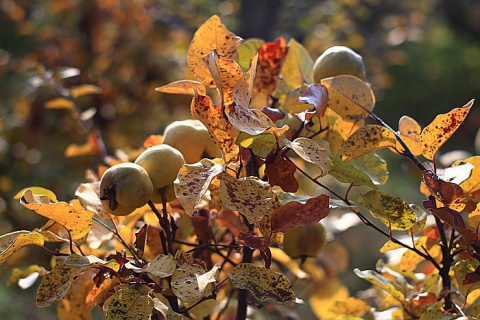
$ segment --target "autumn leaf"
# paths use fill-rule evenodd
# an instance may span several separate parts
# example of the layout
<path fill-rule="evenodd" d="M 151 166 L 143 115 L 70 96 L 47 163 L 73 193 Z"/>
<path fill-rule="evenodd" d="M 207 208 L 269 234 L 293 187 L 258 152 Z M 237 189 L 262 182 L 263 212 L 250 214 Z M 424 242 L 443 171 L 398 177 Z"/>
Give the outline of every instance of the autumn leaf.
<path fill-rule="evenodd" d="M 361 195 L 358 202 L 369 209 L 373 216 L 381 221 L 392 230 L 406 230 L 412 227 L 416 220 L 416 215 L 415 213 L 404 199 L 400 197 L 393 197 L 380 190 L 376 189 Z"/>
<path fill-rule="evenodd" d="M 151 317 L 153 309 L 153 300 L 147 295 L 142 295 L 136 290 L 125 287 L 121 287 L 117 292 L 106 300 L 103 309 L 106 316 L 106 320 L 113 320 L 136 319 L 140 320 L 144 319 L 147 320 Z"/>
<path fill-rule="evenodd" d="M 279 153 L 275 153 L 270 155 L 266 158 L 265 165 L 265 173 L 271 186 L 275 186 L 276 185 L 282 188 L 286 192 L 296 192 L 298 189 L 298 182 L 295 177 L 296 167 L 293 163 L 282 158 Z"/>
<path fill-rule="evenodd" d="M 247 290 L 260 302 L 272 299 L 279 303 L 283 304 L 289 302 L 302 303 L 303 301 L 297 298 L 294 290 L 289 280 L 285 275 L 266 268 L 254 266 L 253 264 L 245 263 L 241 263 L 235 267 L 230 275 L 231 282 L 234 288 L 243 289 Z"/>
<path fill-rule="evenodd" d="M 193 95 L 197 93 L 201 95 L 206 95 L 206 91 L 205 87 L 201 82 L 189 80 L 179 80 L 160 87 L 154 88 L 157 92 L 173 94 L 182 94 Z"/>
<path fill-rule="evenodd" d="M 348 183 L 354 186 L 362 186 L 364 185 L 374 189 L 377 188 L 368 175 L 364 171 L 359 170 L 349 163 L 343 161 L 336 157 L 331 157 L 331 168 L 329 174 L 331 175 L 339 181 L 344 183 Z"/>
<path fill-rule="evenodd" d="M 282 63 L 288 51 L 287 44 L 285 38 L 281 37 L 274 42 L 269 42 L 262 45 L 258 51 L 258 60 L 255 80 L 253 93 L 261 93 L 265 95 L 269 95 L 274 91 L 281 68 Z"/>
<path fill-rule="evenodd" d="M 254 56 L 257 55 L 259 48 L 265 43 L 262 39 L 253 38 L 243 41 L 237 48 L 237 61 L 244 71 L 248 70 L 252 66 L 251 62 Z"/>
<path fill-rule="evenodd" d="M 273 201 L 273 192 L 270 185 L 266 182 L 254 177 L 248 177 L 239 179 L 238 180 L 226 173 L 222 173 L 219 177 L 221 182 L 220 187 L 220 194 L 222 203 L 229 209 L 238 211 L 248 219 L 249 223 L 254 223 L 260 220 L 271 208 Z"/>
<path fill-rule="evenodd" d="M 476 289 L 479 290 L 480 288 L 480 281 L 474 282 L 468 281 L 467 276 L 468 274 L 476 272 L 480 265 L 480 261 L 474 259 L 469 260 L 460 260 L 454 265 L 452 269 L 454 273 L 454 277 L 459 287 L 460 292 L 465 296 L 468 296 L 469 293 Z"/>
<path fill-rule="evenodd" d="M 56 99 L 48 100 L 45 104 L 45 108 L 50 109 L 60 109 L 75 110 L 76 108 L 75 101 L 64 98 L 54 98 Z"/>
<path fill-rule="evenodd" d="M 237 37 L 225 27 L 218 16 L 214 15 L 198 28 L 194 35 L 187 52 L 187 63 L 190 69 L 197 79 L 198 79 L 206 86 L 212 88 L 216 86 L 215 81 L 212 76 L 210 71 L 204 60 L 204 56 L 208 54 L 213 50 L 226 59 L 236 60 L 237 56 L 236 50 L 237 46 Z"/>
<path fill-rule="evenodd" d="M 333 308 L 338 301 L 345 301 L 349 296 L 349 289 L 336 277 L 326 277 L 323 281 L 313 282 L 313 291 L 309 298 L 309 304 L 311 307 L 314 314 L 320 319 L 325 319 L 336 318 L 338 315 Z"/>
<path fill-rule="evenodd" d="M 223 159 L 225 163 L 229 161 L 233 158 L 237 157 L 239 149 L 235 142 L 238 135 L 238 132 L 227 119 L 224 115 L 222 109 L 213 103 L 210 97 L 196 94 L 192 100 L 191 107 L 191 112 L 193 116 L 199 120 L 206 126 L 216 145 L 219 147 L 223 154 Z"/>
<path fill-rule="evenodd" d="M 44 236 L 39 233 L 35 231 L 32 232 L 28 231 L 15 231 L 0 236 L 0 265 L 4 263 L 8 257 L 22 248 L 29 245 L 40 246 L 44 246 Z"/>
<path fill-rule="evenodd" d="M 61 202 L 49 203 L 49 200 L 42 199 L 42 197 L 35 197 L 31 190 L 26 190 L 24 193 L 20 202 L 27 208 L 36 212 L 36 213 L 48 218 L 58 223 L 67 229 L 73 239 L 78 239 L 86 235 L 90 230 L 92 226 L 92 218 L 88 211 L 78 211 L 70 204 L 66 202 Z"/>
<path fill-rule="evenodd" d="M 215 265 L 210 271 L 206 271 L 202 266 L 195 264 L 183 264 L 177 268 L 172 275 L 171 282 L 172 289 L 176 296 L 181 300 L 188 303 L 192 303 L 197 301 L 207 294 L 211 292 L 211 287 L 209 286 L 217 281 L 218 275 L 220 269 L 220 265 Z"/>
<path fill-rule="evenodd" d="M 87 267 L 82 267 L 66 266 L 63 261 L 57 261 L 55 266 L 52 271 L 43 277 L 36 294 L 36 303 L 37 307 L 48 307 L 54 302 L 63 298 L 67 292 L 76 277 L 84 273 L 87 269 Z"/>
<path fill-rule="evenodd" d="M 201 161 L 194 164 L 186 164 L 182 166 L 178 173 L 177 178 L 174 182 L 175 194 L 187 213 L 193 214 L 195 210 L 195 206 L 200 202 L 202 197 L 207 191 L 212 179 L 223 171 L 223 167 L 215 163 L 209 159 L 202 159 Z"/>
<path fill-rule="evenodd" d="M 296 227 L 313 225 L 328 215 L 330 211 L 329 204 L 329 196 L 322 194 L 316 197 L 308 199 L 304 204 L 295 201 L 291 201 L 276 209 L 271 218 L 272 223 L 271 228 L 272 232 L 284 232 Z"/>
<path fill-rule="evenodd" d="M 367 125 L 360 128 L 350 135 L 343 145 L 342 156 L 342 161 L 347 161 L 357 157 L 379 149 L 391 147 L 395 147 L 397 141 L 394 133 L 385 127 L 377 125 Z"/>
<path fill-rule="evenodd" d="M 102 90 L 101 88 L 95 85 L 88 84 L 85 84 L 81 85 L 69 88 L 71 96 L 74 98 L 77 98 L 81 96 L 93 94 L 99 94 L 103 91 Z"/>
<path fill-rule="evenodd" d="M 258 135 L 267 131 L 275 133 L 277 136 L 289 129 L 285 128 L 277 128 L 274 122 L 266 115 L 260 110 L 256 109 L 251 109 L 242 107 L 234 104 L 225 108 L 225 113 L 228 119 L 232 126 L 236 128 L 238 131 L 247 133 L 251 135 Z"/>
<path fill-rule="evenodd" d="M 308 52 L 303 46 L 294 39 L 291 39 L 288 44 L 288 52 L 283 63 L 281 70 L 282 80 L 290 89 L 294 89 L 304 83 L 312 83 L 312 75 L 313 61 Z"/>
<path fill-rule="evenodd" d="M 248 108 L 252 97 L 252 93 L 254 82 L 256 70 L 258 60 L 258 56 L 257 54 L 252 57 L 251 66 L 245 74 L 234 84 L 233 89 L 233 99 L 236 105 L 244 108 Z"/>
<path fill-rule="evenodd" d="M 312 117 L 317 116 L 320 120 L 325 114 L 327 109 L 328 103 L 328 92 L 326 88 L 322 85 L 317 83 L 309 86 L 304 95 L 297 100 L 306 104 L 310 104 L 314 106 L 314 111 L 310 111 L 308 110 L 303 113 L 304 115 L 300 117 L 305 121 L 311 120 Z"/>
<path fill-rule="evenodd" d="M 328 94 L 328 106 L 345 120 L 350 121 L 356 121 L 369 117 L 369 112 L 373 111 L 375 104 L 375 97 L 372 90 L 365 82 L 354 76 L 348 75 L 342 75 L 336 77 L 326 78 L 321 80 L 321 84 L 327 88 Z"/>
<path fill-rule="evenodd" d="M 473 168 L 468 178 L 463 181 L 458 182 L 461 188 L 465 191 L 466 196 L 465 203 L 466 201 L 466 206 L 465 210 L 469 211 L 474 210 L 475 206 L 480 200 L 480 156 L 474 156 L 467 159 L 457 161 L 452 164 L 452 167 L 460 166 L 465 164 L 469 164 L 473 166 Z"/>
<path fill-rule="evenodd" d="M 300 137 L 291 142 L 287 140 L 285 140 L 287 146 L 291 148 L 296 154 L 306 161 L 314 164 L 318 166 L 321 170 L 321 176 L 325 176 L 331 169 L 330 160 L 328 153 L 326 149 L 319 146 L 318 143 L 313 140 L 308 138 Z"/>
<path fill-rule="evenodd" d="M 395 299 L 400 302 L 405 302 L 405 296 L 403 293 L 403 289 L 397 281 L 387 278 L 372 270 L 366 270 L 362 271 L 355 267 L 354 271 L 357 276 L 366 280 L 373 284 L 375 286 L 388 292 Z"/>
<path fill-rule="evenodd" d="M 182 315 L 171 310 L 171 308 L 169 307 L 159 299 L 156 297 L 154 297 L 153 300 L 155 310 L 159 311 L 163 316 L 165 320 L 183 320 L 183 316 Z"/>
<path fill-rule="evenodd" d="M 430 170 L 424 170 L 422 173 L 422 180 L 432 195 L 438 200 L 444 204 L 448 206 L 453 203 L 459 201 L 465 197 L 465 193 L 463 189 L 459 185 L 455 183 L 444 181 L 438 177 L 435 173 Z"/>
<path fill-rule="evenodd" d="M 14 268 L 11 273 L 7 282 L 7 286 L 12 286 L 10 285 L 17 284 L 21 289 L 26 289 L 32 286 L 41 274 L 45 274 L 45 269 L 38 265 L 31 265 L 24 268 Z M 1 244 L 1 237 L 0 242 Z"/>
<path fill-rule="evenodd" d="M 331 109 L 327 109 L 327 113 L 328 125 L 329 129 L 327 133 L 327 138 L 329 145 L 331 154 L 337 157 L 342 150 L 344 142 L 348 139 L 349 136 L 359 128 L 364 126 L 365 120 L 359 120 L 354 122 L 345 120 L 340 117 L 334 113 Z"/>
<path fill-rule="evenodd" d="M 421 139 L 421 128 L 419 124 L 412 118 L 404 115 L 399 119 L 398 132 L 401 138 L 405 143 L 414 156 L 418 156 L 422 154 Z M 404 150 L 403 146 L 397 141 L 396 150 Z"/>
<path fill-rule="evenodd" d="M 80 255 L 76 254 L 72 254 L 67 257 L 64 263 L 65 266 L 81 268 L 84 267 L 100 267 L 100 266 L 108 268 L 116 272 L 120 269 L 120 265 L 114 259 L 107 261 L 105 261 L 93 255 L 85 256 Z"/>
<path fill-rule="evenodd" d="M 439 149 L 453 134 L 463 122 L 469 112 L 474 100 L 471 100 L 461 108 L 456 108 L 445 114 L 440 114 L 427 126 L 423 129 L 421 133 L 422 153 L 425 158 L 432 160 Z"/>
<path fill-rule="evenodd" d="M 14 199 L 18 199 L 17 200 L 21 199 L 25 191 L 30 190 L 33 194 L 38 195 L 43 195 L 47 197 L 50 202 L 57 202 L 57 198 L 54 192 L 48 189 L 41 187 L 34 186 L 32 187 L 28 187 L 21 190 L 14 196 Z"/>
<path fill-rule="evenodd" d="M 357 157 L 350 161 L 353 166 L 359 170 L 367 174 L 371 180 L 375 185 L 383 185 L 387 182 L 389 175 L 387 168 L 387 164 L 385 160 L 380 157 L 379 155 L 373 152 Z"/>
<path fill-rule="evenodd" d="M 144 267 L 142 268 L 142 272 L 146 272 L 156 277 L 161 278 L 165 278 L 172 275 L 175 270 L 176 264 L 173 256 L 169 254 L 170 255 L 159 254 L 155 259 L 150 262 Z"/>
<path fill-rule="evenodd" d="M 57 309 L 57 314 L 59 319 L 79 320 L 90 319 L 93 306 L 86 305 L 85 300 L 88 295 L 94 286 L 93 277 L 94 279 L 94 269 L 88 271 L 76 278 L 74 282 L 72 283 L 64 297 L 58 302 Z"/>
<path fill-rule="evenodd" d="M 253 153 L 257 156 L 261 158 L 265 158 L 275 149 L 277 144 L 277 140 L 276 136 L 272 133 L 265 133 L 253 136 L 241 131 L 237 139 L 237 142 L 241 147 L 251 149 Z"/>

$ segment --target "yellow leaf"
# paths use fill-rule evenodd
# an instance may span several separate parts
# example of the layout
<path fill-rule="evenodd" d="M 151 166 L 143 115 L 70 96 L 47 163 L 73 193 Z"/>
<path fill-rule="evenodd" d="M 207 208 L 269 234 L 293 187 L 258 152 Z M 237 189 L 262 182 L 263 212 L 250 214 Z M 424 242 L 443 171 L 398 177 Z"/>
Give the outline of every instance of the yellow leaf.
<path fill-rule="evenodd" d="M 92 218 L 88 211 L 78 211 L 73 208 L 73 206 L 66 202 L 45 203 L 45 202 L 34 196 L 31 190 L 26 190 L 24 193 L 20 202 L 27 208 L 36 212 L 36 213 L 48 218 L 58 223 L 67 229 L 73 239 L 78 239 L 86 235 L 92 227 Z"/>
<path fill-rule="evenodd" d="M 58 302 L 57 309 L 57 313 L 59 320 L 86 320 L 91 318 L 91 311 L 93 307 L 86 304 L 86 298 L 94 286 L 93 278 L 96 272 L 93 269 L 81 275 L 73 282 L 63 299 Z"/>
<path fill-rule="evenodd" d="M 88 269 L 85 267 L 73 267 L 64 265 L 64 261 L 57 261 L 55 266 L 52 271 L 43 278 L 36 295 L 36 303 L 37 307 L 48 307 L 54 302 L 63 298 L 73 282 L 76 278 Z"/>
<path fill-rule="evenodd" d="M 9 233 L 0 236 L 0 265 L 4 263 L 7 258 L 22 248 L 29 245 L 40 246 L 44 246 L 44 237 L 40 233 L 33 231 L 34 232 L 24 231 L 17 231 Z"/>
<path fill-rule="evenodd" d="M 399 121 L 399 132 L 400 136 L 412 153 L 413 155 L 417 156 L 422 154 L 421 139 L 421 128 L 419 124 L 412 118 L 408 116 L 402 116 Z M 403 150 L 403 148 L 397 140 L 396 150 Z"/>
<path fill-rule="evenodd" d="M 229 209 L 238 211 L 245 216 L 250 223 L 254 223 L 260 220 L 263 216 L 267 214 L 272 206 L 273 202 L 273 192 L 270 185 L 266 182 L 254 177 L 249 177 L 238 179 L 235 178 L 226 173 L 222 173 L 219 177 L 221 181 L 220 188 L 220 195 L 222 203 Z"/>
<path fill-rule="evenodd" d="M 416 221 L 416 214 L 402 197 L 393 197 L 380 190 L 376 189 L 361 195 L 358 201 L 360 204 L 368 208 L 372 214 L 374 216 L 381 221 L 387 226 L 393 230 L 406 230 L 411 228 Z"/>
<path fill-rule="evenodd" d="M 344 183 L 348 183 L 354 186 L 367 186 L 374 189 L 377 188 L 372 181 L 368 175 L 364 172 L 356 168 L 349 163 L 342 161 L 336 157 L 331 157 L 331 168 L 329 174 L 331 175 L 339 181 Z"/>
<path fill-rule="evenodd" d="M 192 115 L 203 123 L 207 128 L 215 143 L 219 147 L 223 154 L 223 161 L 226 163 L 232 159 L 237 157 L 239 152 L 239 146 L 235 143 L 238 136 L 238 132 L 226 118 L 221 108 L 213 103 L 210 97 L 196 94 L 192 100 L 191 107 L 191 111 Z"/>
<path fill-rule="evenodd" d="M 425 158 L 432 160 L 439 149 L 453 134 L 462 123 L 468 114 L 474 101 L 473 99 L 461 108 L 456 108 L 445 114 L 440 114 L 427 126 L 421 131 L 422 153 Z"/>
<path fill-rule="evenodd" d="M 369 117 L 369 112 L 373 111 L 375 104 L 375 98 L 372 90 L 365 82 L 354 76 L 348 75 L 342 75 L 336 77 L 326 78 L 321 80 L 321 84 L 327 88 L 328 92 L 328 106 L 345 120 L 348 121 L 356 121 Z"/>
<path fill-rule="evenodd" d="M 480 229 L 480 203 L 477 203 L 475 210 L 468 214 L 468 222 L 470 226 L 471 227 L 475 229 Z"/>
<path fill-rule="evenodd" d="M 50 100 L 45 103 L 45 107 L 48 109 L 64 109 L 75 110 L 75 103 L 71 100 L 70 100 L 63 98 L 56 98 L 51 100 Z"/>
<path fill-rule="evenodd" d="M 312 76 L 313 61 L 308 52 L 302 45 L 293 39 L 291 39 L 288 44 L 288 52 L 282 65 L 281 73 L 283 82 L 291 89 L 293 89 L 301 85 L 306 82 L 313 83 Z"/>
<path fill-rule="evenodd" d="M 327 109 L 327 115 L 330 115 L 329 119 L 333 119 L 328 122 L 330 123 L 334 123 L 329 125 L 329 129 L 328 131 L 327 138 L 332 155 L 337 156 L 341 151 L 344 143 L 350 135 L 354 132 L 359 128 L 364 126 L 364 120 L 355 121 L 355 122 L 344 120 L 334 113 L 331 109 Z"/>
<path fill-rule="evenodd" d="M 38 187 L 34 186 L 35 187 L 31 187 L 25 188 L 18 192 L 14 197 L 14 199 L 21 199 L 21 198 L 26 190 L 31 190 L 32 193 L 36 195 L 43 195 L 47 197 L 52 202 L 57 202 L 57 198 L 54 192 L 48 189 L 42 187 Z"/>
<path fill-rule="evenodd" d="M 297 298 L 290 282 L 285 275 L 263 267 L 258 267 L 248 263 L 241 263 L 234 268 L 230 277 L 233 287 L 235 288 L 248 290 L 258 301 L 265 301 L 272 299 L 281 304 L 293 301 L 296 303 L 303 303 L 303 301 Z"/>
<path fill-rule="evenodd" d="M 357 157 L 379 149 L 391 147 L 395 147 L 397 141 L 394 133 L 385 127 L 377 125 L 367 125 L 360 128 L 350 135 L 343 145 L 342 156 L 342 161 L 347 161 Z"/>
<path fill-rule="evenodd" d="M 40 271 L 44 273 L 44 268 L 40 266 L 36 265 L 31 265 L 25 268 L 14 268 L 8 280 L 7 286 L 14 284 L 18 284 L 19 287 L 23 289 L 29 288 L 38 277 L 40 275 Z M 33 282 L 23 283 L 26 280 L 32 278 Z"/>
<path fill-rule="evenodd" d="M 218 16 L 214 15 L 198 28 L 198 29 L 195 33 L 188 49 L 187 58 L 187 62 L 190 69 L 197 79 L 199 79 L 206 87 L 216 87 L 215 82 L 204 60 L 204 56 L 215 50 L 218 54 L 227 59 L 236 60 L 237 56 L 236 50 L 237 46 L 237 40 L 236 35 L 227 30 Z"/>
<path fill-rule="evenodd" d="M 86 84 L 78 86 L 71 88 L 70 89 L 70 93 L 72 97 L 77 98 L 84 95 L 95 94 L 100 94 L 101 92 L 101 88 L 97 86 L 89 84 Z"/>
<path fill-rule="evenodd" d="M 343 315 L 349 317 L 360 317 L 369 313 L 371 308 L 367 303 L 362 300 L 350 297 L 345 300 L 341 301 L 336 301 L 332 307 L 331 310 L 335 312 L 335 313 L 339 315 Z M 343 319 L 345 318 L 340 318 Z"/>
<path fill-rule="evenodd" d="M 194 95 L 196 92 L 202 95 L 206 94 L 205 86 L 201 83 L 197 81 L 187 80 L 179 80 L 160 87 L 155 88 L 156 91 L 164 93 L 177 94 L 183 94 Z"/>
<path fill-rule="evenodd" d="M 108 261 L 104 261 L 96 256 L 91 255 L 87 256 L 83 256 L 75 254 L 71 254 L 65 261 L 65 266 L 78 267 L 102 266 L 118 272 L 120 268 L 120 266 L 117 261 L 113 259 Z"/>
<path fill-rule="evenodd" d="M 387 182 L 388 178 L 387 164 L 385 160 L 380 157 L 379 155 L 373 152 L 360 156 L 354 159 L 350 162 L 354 167 L 363 172 L 367 174 L 375 185 L 383 185 Z"/>
<path fill-rule="evenodd" d="M 480 267 L 480 261 L 474 259 L 471 260 L 461 260 L 456 263 L 452 268 L 456 282 L 461 293 L 466 296 L 474 290 L 480 289 L 480 281 L 473 282 L 469 281 L 464 282 L 468 273 L 472 273 L 476 271 L 476 269 Z"/>
<path fill-rule="evenodd" d="M 186 164 L 182 166 L 178 173 L 177 178 L 174 182 L 175 193 L 178 199 L 188 214 L 193 214 L 195 210 L 196 205 L 200 203 L 201 199 L 206 192 L 213 178 L 223 171 L 223 167 L 215 163 L 209 159 L 202 159 L 201 161 L 194 164 Z"/>
<path fill-rule="evenodd" d="M 142 295 L 136 290 L 124 287 L 123 287 L 112 296 L 106 300 L 103 309 L 106 316 L 106 320 L 121 320 L 128 319 L 147 320 L 151 318 L 154 304 L 152 298 L 146 295 Z"/>
<path fill-rule="evenodd" d="M 309 299 L 309 303 L 311 307 L 313 312 L 317 317 L 322 319 L 327 318 L 333 318 L 339 315 L 332 309 L 333 309 L 337 301 L 342 301 L 346 300 L 349 296 L 349 292 L 347 287 L 340 282 L 337 278 L 333 277 L 329 277 L 324 280 L 314 284 L 315 290 L 311 295 Z"/>
<path fill-rule="evenodd" d="M 357 268 L 353 270 L 357 276 L 366 280 L 373 284 L 375 286 L 386 291 L 394 298 L 400 302 L 405 302 L 405 297 L 402 291 L 401 285 L 397 283 L 397 281 L 387 278 L 372 270 L 368 270 L 362 271 Z"/>
<path fill-rule="evenodd" d="M 441 249 L 440 245 L 426 236 L 423 236 L 416 240 L 415 241 L 415 247 L 420 251 L 430 255 L 433 258 L 437 260 L 441 258 Z M 410 250 L 406 250 L 403 254 L 399 265 L 402 270 L 414 271 L 422 261 L 426 260 L 414 252 Z"/>
<path fill-rule="evenodd" d="M 257 64 L 258 60 L 258 54 L 255 54 L 251 62 L 251 65 L 247 72 L 236 82 L 233 88 L 233 98 L 236 104 L 241 107 L 248 108 L 250 104 L 256 71 Z"/>

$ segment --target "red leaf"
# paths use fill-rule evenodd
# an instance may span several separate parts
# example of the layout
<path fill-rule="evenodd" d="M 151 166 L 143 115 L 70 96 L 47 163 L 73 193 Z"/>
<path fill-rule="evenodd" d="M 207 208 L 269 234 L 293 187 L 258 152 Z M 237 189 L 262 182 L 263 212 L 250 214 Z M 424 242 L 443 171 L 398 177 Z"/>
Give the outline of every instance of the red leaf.
<path fill-rule="evenodd" d="M 271 218 L 272 227 L 271 228 L 272 232 L 283 232 L 296 227 L 313 225 L 328 215 L 330 211 L 329 204 L 329 196 L 322 194 L 314 198 L 307 200 L 305 204 L 300 203 L 295 201 L 289 202 L 275 210 Z"/>
<path fill-rule="evenodd" d="M 144 224 L 142 228 L 138 231 L 135 234 L 135 244 L 134 242 L 135 248 L 137 248 L 140 252 L 142 256 L 145 248 L 145 247 L 147 236 L 147 231 L 148 225 L 146 224 Z"/>
<path fill-rule="evenodd" d="M 277 109 L 269 107 L 264 107 L 262 110 L 262 112 L 266 115 L 274 122 L 284 119 L 286 114 L 285 113 L 285 112 L 279 109 Z"/>
<path fill-rule="evenodd" d="M 451 204 L 458 201 L 458 200 L 466 197 L 464 190 L 458 185 L 454 183 L 441 180 L 432 170 L 426 170 L 422 172 L 424 182 L 431 194 L 438 200 L 447 205 Z"/>
<path fill-rule="evenodd" d="M 475 271 L 473 272 L 467 273 L 464 280 L 463 281 L 463 285 L 466 285 L 474 283 L 480 281 L 480 267 L 477 267 Z"/>
<path fill-rule="evenodd" d="M 298 182 L 295 177 L 296 168 L 294 164 L 284 159 L 277 153 L 269 155 L 266 159 L 266 163 L 265 174 L 267 175 L 269 183 L 273 186 L 276 185 L 282 188 L 286 192 L 296 192 L 298 189 Z"/>
<path fill-rule="evenodd" d="M 276 41 L 263 44 L 258 51 L 258 60 L 254 88 L 254 93 L 262 92 L 267 95 L 272 93 L 275 89 L 278 76 L 280 72 L 282 63 L 288 51 L 286 39 L 280 36 Z"/>

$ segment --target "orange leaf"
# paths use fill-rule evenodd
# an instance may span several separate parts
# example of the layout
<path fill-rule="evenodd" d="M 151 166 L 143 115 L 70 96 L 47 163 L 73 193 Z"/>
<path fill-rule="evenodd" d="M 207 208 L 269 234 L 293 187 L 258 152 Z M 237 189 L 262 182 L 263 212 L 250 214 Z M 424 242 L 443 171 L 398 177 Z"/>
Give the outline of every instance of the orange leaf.
<path fill-rule="evenodd" d="M 367 125 L 360 128 L 351 135 L 349 137 L 344 143 L 342 153 L 342 160 L 346 161 L 382 148 L 395 147 L 397 141 L 394 133 L 385 127 L 377 125 Z"/>
<path fill-rule="evenodd" d="M 413 155 L 417 156 L 421 154 L 421 128 L 419 124 L 412 118 L 407 116 L 402 116 L 399 121 L 399 132 L 400 136 L 412 153 Z M 402 150 L 403 148 L 397 141 L 397 149 Z"/>
<path fill-rule="evenodd" d="M 179 80 L 160 87 L 155 88 L 156 91 L 164 93 L 177 94 L 183 94 L 194 95 L 196 92 L 200 94 L 205 95 L 206 93 L 205 86 L 200 82 L 189 80 Z"/>
<path fill-rule="evenodd" d="M 254 88 L 254 93 L 262 93 L 266 95 L 270 94 L 274 91 L 281 68 L 282 63 L 288 51 L 287 44 L 285 38 L 281 37 L 274 42 L 269 42 L 262 45 L 258 51 L 258 60 Z"/>
<path fill-rule="evenodd" d="M 422 153 L 425 158 L 432 160 L 439 149 L 453 134 L 462 123 L 468 114 L 472 105 L 475 100 L 471 100 L 461 108 L 456 108 L 445 114 L 440 114 L 426 127 L 421 131 Z"/>

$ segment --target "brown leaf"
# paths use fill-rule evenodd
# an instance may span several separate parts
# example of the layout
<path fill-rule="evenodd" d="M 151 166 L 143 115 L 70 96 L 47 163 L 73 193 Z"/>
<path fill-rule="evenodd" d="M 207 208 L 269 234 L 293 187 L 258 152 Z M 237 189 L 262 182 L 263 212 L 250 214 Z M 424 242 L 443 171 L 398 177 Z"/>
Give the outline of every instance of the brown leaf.
<path fill-rule="evenodd" d="M 275 186 L 276 185 L 282 188 L 286 192 L 296 192 L 299 186 L 297 181 L 295 177 L 296 167 L 293 163 L 282 158 L 278 152 L 274 154 L 270 154 L 266 159 L 265 166 L 266 164 L 265 173 L 268 178 L 270 185 Z"/>
<path fill-rule="evenodd" d="M 330 211 L 329 204 L 329 196 L 322 194 L 314 198 L 307 200 L 305 204 L 294 201 L 289 202 L 277 209 L 275 211 L 271 218 L 272 223 L 271 230 L 272 232 L 276 232 L 280 231 L 283 232 L 296 227 L 313 225 L 328 215 Z"/>
<path fill-rule="evenodd" d="M 453 203 L 457 202 L 462 199 L 466 196 L 464 191 L 458 184 L 441 180 L 433 171 L 429 170 L 422 171 L 423 181 L 432 195 L 438 200 L 447 206 Z"/>

